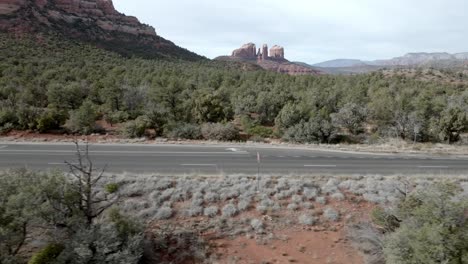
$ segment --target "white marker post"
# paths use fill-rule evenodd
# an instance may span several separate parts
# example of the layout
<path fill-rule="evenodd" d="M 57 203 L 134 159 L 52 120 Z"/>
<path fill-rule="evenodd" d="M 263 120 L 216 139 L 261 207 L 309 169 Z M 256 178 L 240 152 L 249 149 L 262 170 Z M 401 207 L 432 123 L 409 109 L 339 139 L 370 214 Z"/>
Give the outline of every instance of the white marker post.
<path fill-rule="evenodd" d="M 257 152 L 257 192 L 260 192 L 260 171 L 261 159 L 260 154 L 261 153 Z"/>

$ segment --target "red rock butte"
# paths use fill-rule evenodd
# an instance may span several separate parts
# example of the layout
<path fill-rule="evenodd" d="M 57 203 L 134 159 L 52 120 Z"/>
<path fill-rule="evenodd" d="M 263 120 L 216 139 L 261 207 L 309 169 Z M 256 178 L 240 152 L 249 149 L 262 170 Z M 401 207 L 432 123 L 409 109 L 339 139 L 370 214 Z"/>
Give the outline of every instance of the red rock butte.
<path fill-rule="evenodd" d="M 283 47 L 275 45 L 269 50 L 267 44 L 263 44 L 262 48 L 257 48 L 254 43 L 247 43 L 240 48 L 233 51 L 231 56 L 221 56 L 216 58 L 216 60 L 231 61 L 237 61 L 248 62 L 259 66 L 264 69 L 271 71 L 293 75 L 318 75 L 322 73 L 320 71 L 310 66 L 309 67 L 304 64 L 296 63 L 288 61 L 285 57 L 285 52 Z"/>
<path fill-rule="evenodd" d="M 232 57 L 246 59 L 270 60 L 268 59 L 277 60 L 285 60 L 284 53 L 284 48 L 280 46 L 276 45 L 269 50 L 268 49 L 268 45 L 264 44 L 262 48 L 256 49 L 256 45 L 253 43 L 246 43 L 241 48 L 237 49 L 232 52 Z"/>

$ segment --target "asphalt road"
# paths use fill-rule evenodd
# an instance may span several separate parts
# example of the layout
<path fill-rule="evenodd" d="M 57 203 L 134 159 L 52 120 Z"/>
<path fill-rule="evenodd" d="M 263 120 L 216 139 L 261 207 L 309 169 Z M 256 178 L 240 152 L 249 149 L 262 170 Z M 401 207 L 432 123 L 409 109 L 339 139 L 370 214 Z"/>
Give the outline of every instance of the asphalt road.
<path fill-rule="evenodd" d="M 256 174 L 260 166 L 260 173 L 277 174 L 312 174 L 317 173 L 340 174 L 453 174 L 468 173 L 468 157 L 444 157 L 424 155 L 363 154 L 297 149 L 215 146 L 185 145 L 90 145 L 90 155 L 95 165 L 99 167 L 107 166 L 107 171 L 114 173 L 126 172 L 137 173 L 204 173 L 208 174 L 235 173 Z M 66 169 L 64 161 L 73 162 L 77 159 L 73 144 L 0 144 L 0 169 L 23 167 L 38 170 L 46 170 L 52 168 L 59 168 Z M 259 154 L 261 164 L 257 162 Z"/>

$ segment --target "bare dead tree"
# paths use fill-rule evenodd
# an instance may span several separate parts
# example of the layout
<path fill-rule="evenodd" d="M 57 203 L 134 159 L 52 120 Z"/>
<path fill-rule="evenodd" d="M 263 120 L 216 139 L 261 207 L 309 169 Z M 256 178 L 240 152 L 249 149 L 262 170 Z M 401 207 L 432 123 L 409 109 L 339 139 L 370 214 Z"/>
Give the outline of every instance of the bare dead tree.
<path fill-rule="evenodd" d="M 102 182 L 107 166 L 101 169 L 95 168 L 89 152 L 89 143 L 86 141 L 82 150 L 78 141 L 75 141 L 76 155 L 76 162 L 73 163 L 65 160 L 65 162 L 69 169 L 69 174 L 75 179 L 72 183 L 79 195 L 79 203 L 77 206 L 79 211 L 85 216 L 87 225 L 91 225 L 95 219 L 101 215 L 104 211 L 114 205 L 117 201 L 119 197 L 117 193 L 107 193 L 102 183 Z"/>

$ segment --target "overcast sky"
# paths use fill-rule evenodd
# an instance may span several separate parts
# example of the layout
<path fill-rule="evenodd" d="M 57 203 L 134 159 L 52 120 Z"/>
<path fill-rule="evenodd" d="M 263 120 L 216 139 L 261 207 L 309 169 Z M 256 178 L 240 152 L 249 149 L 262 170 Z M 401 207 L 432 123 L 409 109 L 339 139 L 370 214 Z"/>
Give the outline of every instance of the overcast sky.
<path fill-rule="evenodd" d="M 289 60 L 313 63 L 340 58 L 355 58 L 368 60 L 392 58 L 410 52 L 468 52 L 468 0 L 288 0 L 114 0 L 115 8 L 124 14 L 137 16 L 142 22 L 153 26 L 158 34 L 174 42 L 178 45 L 210 58 L 230 54 L 232 50 L 248 42 L 254 42 L 258 46 L 268 42 L 270 47 L 276 44 L 285 47 L 285 55 Z"/>

